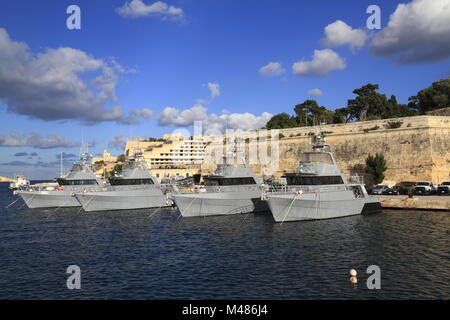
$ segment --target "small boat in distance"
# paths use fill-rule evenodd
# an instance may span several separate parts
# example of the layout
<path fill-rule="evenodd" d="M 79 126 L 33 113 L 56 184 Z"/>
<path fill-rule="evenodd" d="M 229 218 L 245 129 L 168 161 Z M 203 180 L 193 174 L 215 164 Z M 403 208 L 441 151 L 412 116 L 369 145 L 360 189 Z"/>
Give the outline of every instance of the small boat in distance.
<path fill-rule="evenodd" d="M 30 185 L 30 181 L 23 175 L 15 175 L 14 177 L 14 181 L 10 182 L 9 189 L 14 190 L 20 189 L 21 188 L 26 187 Z"/>
<path fill-rule="evenodd" d="M 78 207 L 81 205 L 73 195 L 76 192 L 81 192 L 85 190 L 90 190 L 99 189 L 104 187 L 104 182 L 96 176 L 92 170 L 91 170 L 89 162 L 90 158 L 86 145 L 84 145 L 80 153 L 80 161 L 74 164 L 69 174 L 64 177 L 57 178 L 58 185 L 56 190 L 48 190 L 48 187 L 42 188 L 30 188 L 27 190 L 20 190 L 16 192 L 24 201 L 29 208 L 73 207 Z"/>
<path fill-rule="evenodd" d="M 170 205 L 168 200 L 161 190 L 160 186 L 156 178 L 152 176 L 147 167 L 142 151 L 135 151 L 133 156 L 129 157 L 125 163 L 121 174 L 113 176 L 109 178 L 110 185 L 105 189 L 100 191 L 84 192 L 79 192 L 74 195 L 85 211 L 125 210 L 132 209 L 157 208 Z"/>
<path fill-rule="evenodd" d="M 367 213 L 381 212 L 381 206 L 378 198 L 369 196 L 362 181 L 349 182 L 339 168 L 328 146 L 325 142 L 325 137 L 322 132 L 314 137 L 313 151 L 301 153 L 300 164 L 297 172 L 284 175 L 288 184 L 283 187 L 269 190 L 262 195 L 268 202 L 269 207 L 275 222 L 325 219 L 342 217 Z"/>

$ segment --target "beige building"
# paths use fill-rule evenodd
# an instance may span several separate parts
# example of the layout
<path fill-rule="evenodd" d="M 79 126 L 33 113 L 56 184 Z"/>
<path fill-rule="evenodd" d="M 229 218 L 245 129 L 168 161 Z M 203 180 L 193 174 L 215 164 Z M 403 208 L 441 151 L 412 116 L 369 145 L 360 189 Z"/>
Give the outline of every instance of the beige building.
<path fill-rule="evenodd" d="M 106 163 L 113 163 L 117 162 L 117 156 L 112 156 L 107 150 L 103 150 L 103 152 L 102 157 L 93 157 L 92 160 L 93 163 L 102 161 Z"/>
<path fill-rule="evenodd" d="M 103 157 L 94 157 L 92 158 L 92 162 L 94 165 L 95 173 L 99 176 L 103 176 L 106 172 L 110 172 L 118 162 L 118 156 L 113 156 L 106 150 L 104 150 L 102 156 Z"/>
<path fill-rule="evenodd" d="M 199 136 L 194 136 L 186 137 L 180 134 L 167 134 L 163 136 L 162 141 L 127 141 L 124 152 L 125 156 L 130 156 L 134 149 L 139 149 L 143 150 L 145 160 L 153 175 L 160 180 L 163 178 L 178 177 L 188 177 L 200 172 L 200 166 L 205 156 L 205 151 L 209 141 L 207 137 Z"/>

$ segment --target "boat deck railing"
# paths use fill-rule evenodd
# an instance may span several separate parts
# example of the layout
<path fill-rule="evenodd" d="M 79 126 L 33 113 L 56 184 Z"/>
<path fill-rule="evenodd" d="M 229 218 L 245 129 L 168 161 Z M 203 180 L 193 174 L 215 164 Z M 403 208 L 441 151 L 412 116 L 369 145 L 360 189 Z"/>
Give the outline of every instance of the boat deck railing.
<path fill-rule="evenodd" d="M 21 191 L 35 192 L 54 191 L 69 191 L 73 193 L 91 192 L 98 191 L 107 191 L 107 187 L 104 187 L 96 185 L 89 186 L 87 185 L 81 185 L 79 186 L 62 186 L 62 189 L 58 189 L 58 186 L 55 187 L 51 186 L 31 186 L 26 189 L 22 189 Z"/>
<path fill-rule="evenodd" d="M 350 186 L 344 185 L 319 185 L 315 186 L 307 185 L 303 186 L 299 185 L 263 185 L 263 192 L 267 194 L 282 194 L 305 193 L 327 192 L 340 191 L 344 191 L 351 190 Z"/>
<path fill-rule="evenodd" d="M 198 186 L 182 188 L 173 186 L 173 193 L 177 194 L 181 194 L 204 193 L 213 193 L 234 192 L 257 191 L 261 190 L 261 186 L 256 184 L 254 185 L 243 185 L 221 186 Z"/>
<path fill-rule="evenodd" d="M 106 192 L 107 191 L 124 191 L 133 190 L 152 189 L 160 189 L 160 186 L 159 186 L 155 184 L 142 184 L 138 185 L 115 185 L 111 186 L 109 185 L 104 188 Z"/>

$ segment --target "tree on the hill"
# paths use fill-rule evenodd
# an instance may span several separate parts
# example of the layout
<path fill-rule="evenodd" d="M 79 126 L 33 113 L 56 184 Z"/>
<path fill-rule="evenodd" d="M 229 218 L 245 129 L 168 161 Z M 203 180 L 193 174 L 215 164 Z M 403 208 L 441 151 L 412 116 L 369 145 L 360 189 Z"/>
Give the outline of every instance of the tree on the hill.
<path fill-rule="evenodd" d="M 354 99 L 348 99 L 348 106 L 350 113 L 354 119 L 359 119 L 363 111 L 366 111 L 367 116 L 371 115 L 379 117 L 384 118 L 386 112 L 389 108 L 389 103 L 385 95 L 379 93 L 375 91 L 379 89 L 379 84 L 368 84 L 355 90 L 352 92 L 358 96 Z"/>
<path fill-rule="evenodd" d="M 418 94 L 409 98 L 410 103 L 409 104 L 410 108 L 414 108 L 415 109 L 422 114 L 426 113 L 426 112 L 441 108 L 450 107 L 450 77 L 442 79 L 433 83 L 432 86 L 426 88 L 418 92 Z"/>
<path fill-rule="evenodd" d="M 296 115 L 297 122 L 299 126 L 309 126 L 323 122 L 329 123 L 333 123 L 334 113 L 333 111 L 329 110 L 323 106 L 319 106 L 315 100 L 306 100 L 302 103 L 298 104 L 294 107 L 294 111 Z"/>
<path fill-rule="evenodd" d="M 294 116 L 291 116 L 286 113 L 281 113 L 272 117 L 266 124 L 265 129 L 279 129 L 296 127 L 297 126 L 297 122 Z"/>

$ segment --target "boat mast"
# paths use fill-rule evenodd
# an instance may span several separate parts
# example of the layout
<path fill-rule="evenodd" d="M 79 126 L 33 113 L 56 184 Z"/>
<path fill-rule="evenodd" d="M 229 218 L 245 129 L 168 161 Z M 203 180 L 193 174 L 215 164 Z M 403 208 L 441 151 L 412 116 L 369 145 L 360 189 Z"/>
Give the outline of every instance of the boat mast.
<path fill-rule="evenodd" d="M 312 144 L 312 148 L 315 152 L 317 149 L 321 150 L 325 148 L 330 146 L 326 144 L 325 132 L 323 131 L 322 130 L 322 125 L 325 125 L 325 123 L 320 122 L 319 128 L 319 132 L 317 134 L 317 129 L 316 125 L 315 128 L 316 134 L 312 137 L 311 146 Z"/>

